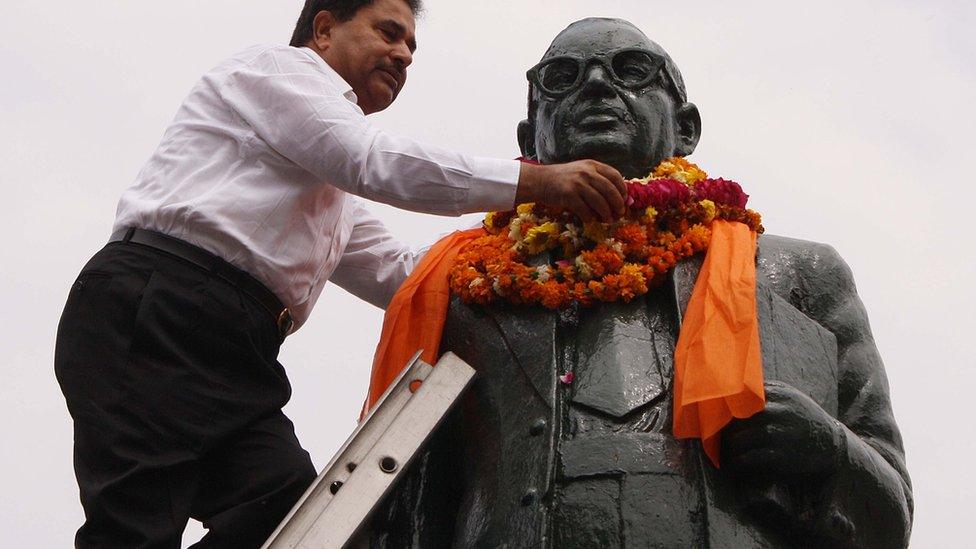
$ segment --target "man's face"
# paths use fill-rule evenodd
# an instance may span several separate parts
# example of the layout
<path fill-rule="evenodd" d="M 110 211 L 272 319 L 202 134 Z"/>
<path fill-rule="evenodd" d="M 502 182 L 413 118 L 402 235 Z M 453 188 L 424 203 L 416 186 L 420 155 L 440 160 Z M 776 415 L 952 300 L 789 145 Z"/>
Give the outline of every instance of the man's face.
<path fill-rule="evenodd" d="M 359 105 L 367 115 L 387 108 L 395 99 L 405 84 L 407 76 L 407 67 L 412 63 L 412 55 L 416 48 L 415 29 L 415 17 L 405 0 L 375 0 L 373 3 L 359 10 L 352 19 L 334 24 L 328 37 L 322 56 L 350 85 L 357 96 Z"/>
<path fill-rule="evenodd" d="M 621 21 L 609 20 L 587 20 L 572 26 L 556 39 L 543 61 L 563 56 L 582 60 L 578 86 L 556 97 L 535 91 L 538 106 L 534 121 L 536 154 L 542 163 L 557 163 L 586 158 L 596 159 L 614 166 L 628 177 L 641 177 L 662 160 L 675 154 L 676 140 L 675 101 L 669 91 L 670 82 L 661 69 L 644 85 L 634 86 L 633 81 L 641 82 L 640 77 L 627 81 L 628 54 L 618 55 L 622 51 L 647 50 L 663 56 L 663 51 L 635 28 Z M 605 65 L 595 59 L 606 59 Z"/>

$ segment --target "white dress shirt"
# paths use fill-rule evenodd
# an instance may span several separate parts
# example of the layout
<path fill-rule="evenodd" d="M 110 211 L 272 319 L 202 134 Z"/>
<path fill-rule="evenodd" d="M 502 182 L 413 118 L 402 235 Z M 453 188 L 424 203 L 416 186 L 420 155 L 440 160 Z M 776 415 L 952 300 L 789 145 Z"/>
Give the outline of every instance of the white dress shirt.
<path fill-rule="evenodd" d="M 352 88 L 312 50 L 283 46 L 256 46 L 234 56 L 204 75 L 185 100 L 154 154 L 121 198 L 114 228 L 135 227 L 161 232 L 208 250 L 262 281 L 292 312 L 298 329 L 305 320 L 328 279 L 379 307 L 385 307 L 416 261 L 416 254 L 396 241 L 355 195 L 419 212 L 456 216 L 470 212 L 511 209 L 520 172 L 517 161 L 467 156 L 385 133 L 373 127 L 358 106 Z"/>

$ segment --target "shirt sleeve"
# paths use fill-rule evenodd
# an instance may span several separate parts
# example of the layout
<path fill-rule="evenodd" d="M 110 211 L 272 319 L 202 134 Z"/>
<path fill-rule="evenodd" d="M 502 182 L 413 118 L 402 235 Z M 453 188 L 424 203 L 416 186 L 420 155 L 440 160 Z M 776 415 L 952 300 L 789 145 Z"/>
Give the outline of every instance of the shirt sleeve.
<path fill-rule="evenodd" d="M 396 292 L 429 248 L 429 244 L 419 249 L 413 249 L 395 239 L 381 221 L 369 212 L 361 200 L 356 199 L 353 207 L 354 225 L 346 248 L 335 270 L 329 280 L 358 297 L 384 310 Z"/>
<path fill-rule="evenodd" d="M 520 167 L 517 161 L 468 156 L 381 131 L 370 125 L 360 108 L 345 97 L 336 81 L 341 80 L 300 50 L 293 48 L 272 48 L 262 52 L 249 62 L 235 68 L 215 83 L 220 96 L 272 149 L 325 182 L 358 196 L 416 212 L 455 216 L 474 212 L 510 209 L 514 203 Z"/>

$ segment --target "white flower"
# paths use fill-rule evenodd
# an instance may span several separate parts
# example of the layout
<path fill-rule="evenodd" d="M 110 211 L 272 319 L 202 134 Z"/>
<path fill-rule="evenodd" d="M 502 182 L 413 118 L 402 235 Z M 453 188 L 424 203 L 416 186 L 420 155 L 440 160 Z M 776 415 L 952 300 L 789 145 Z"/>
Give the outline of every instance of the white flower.
<path fill-rule="evenodd" d="M 581 248 L 583 244 L 582 240 L 580 237 L 580 228 L 572 223 L 566 223 L 564 231 L 560 233 L 560 237 L 561 241 L 569 243 L 572 248 L 577 249 Z"/>
<path fill-rule="evenodd" d="M 551 277 L 550 272 L 550 268 L 545 265 L 541 265 L 543 266 L 538 266 L 535 270 L 537 274 L 537 282 L 544 283 L 548 281 Z"/>
<path fill-rule="evenodd" d="M 517 243 L 519 243 L 522 239 L 522 230 L 521 232 L 522 218 L 520 217 L 512 220 L 510 224 L 509 239 Z"/>
<path fill-rule="evenodd" d="M 502 288 L 497 278 L 496 277 L 493 281 L 492 287 L 495 293 L 501 296 L 505 296 Z"/>
<path fill-rule="evenodd" d="M 584 281 L 593 279 L 593 273 L 592 269 L 588 263 L 581 256 L 577 256 L 575 260 L 575 264 L 579 278 Z"/>

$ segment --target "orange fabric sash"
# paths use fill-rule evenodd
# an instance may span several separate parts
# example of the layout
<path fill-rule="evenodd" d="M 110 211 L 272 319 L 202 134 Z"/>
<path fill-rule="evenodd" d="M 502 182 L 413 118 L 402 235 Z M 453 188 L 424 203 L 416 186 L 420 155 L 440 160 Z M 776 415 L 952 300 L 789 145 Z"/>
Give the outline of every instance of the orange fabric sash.
<path fill-rule="evenodd" d="M 743 224 L 715 221 L 712 226 L 712 239 L 685 314 L 675 352 L 674 419 L 673 431 L 677 438 L 701 438 L 705 452 L 715 465 L 719 465 L 718 432 L 734 418 L 744 418 L 762 410 L 765 406 L 755 293 L 755 268 L 756 234 Z M 394 297 L 385 315 L 380 341 L 374 359 L 368 395 L 362 416 L 373 406 L 417 350 L 423 349 L 422 359 L 433 365 L 437 358 L 450 297 L 448 275 L 457 253 L 467 243 L 485 234 L 483 228 L 452 233 L 433 246 Z"/>
<path fill-rule="evenodd" d="M 460 249 L 469 242 L 487 234 L 483 228 L 452 232 L 432 246 L 402 285 L 392 299 L 386 310 L 380 340 L 374 356 L 368 395 L 361 414 L 361 420 L 383 394 L 418 350 L 423 349 L 421 359 L 430 364 L 435 364 L 438 356 L 443 328 L 447 315 L 450 296 L 449 281 L 449 272 Z"/>
<path fill-rule="evenodd" d="M 700 438 L 705 452 L 715 465 L 719 465 L 719 432 L 734 418 L 745 418 L 763 410 L 766 406 L 757 314 L 755 256 L 758 236 L 743 224 L 716 220 L 712 225 L 712 235 L 705 259 L 684 315 L 675 351 L 674 406 L 673 433 L 677 438 Z"/>

